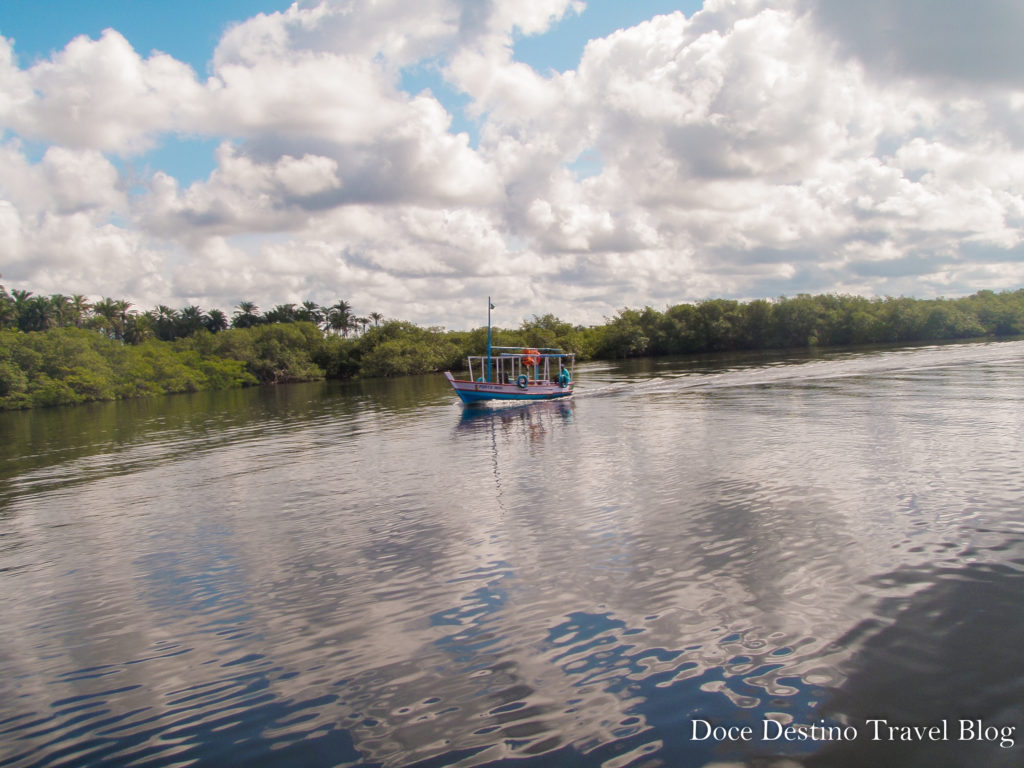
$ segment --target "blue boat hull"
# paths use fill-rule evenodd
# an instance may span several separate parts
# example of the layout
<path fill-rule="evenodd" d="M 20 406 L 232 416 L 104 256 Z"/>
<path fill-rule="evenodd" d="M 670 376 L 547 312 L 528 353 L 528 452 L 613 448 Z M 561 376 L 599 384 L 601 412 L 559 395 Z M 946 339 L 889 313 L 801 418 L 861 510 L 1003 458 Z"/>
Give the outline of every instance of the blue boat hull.
<path fill-rule="evenodd" d="M 469 404 L 491 401 L 524 402 L 553 400 L 572 396 L 573 388 L 571 384 L 565 387 L 548 383 L 538 385 L 532 383 L 525 387 L 514 384 L 504 384 L 456 380 L 449 372 L 445 376 L 463 402 Z"/>
<path fill-rule="evenodd" d="M 571 390 L 562 393 L 550 394 L 501 394 L 463 391 L 456 390 L 461 400 L 466 403 L 476 403 L 493 400 L 508 401 L 536 401 L 557 399 L 572 396 Z"/>

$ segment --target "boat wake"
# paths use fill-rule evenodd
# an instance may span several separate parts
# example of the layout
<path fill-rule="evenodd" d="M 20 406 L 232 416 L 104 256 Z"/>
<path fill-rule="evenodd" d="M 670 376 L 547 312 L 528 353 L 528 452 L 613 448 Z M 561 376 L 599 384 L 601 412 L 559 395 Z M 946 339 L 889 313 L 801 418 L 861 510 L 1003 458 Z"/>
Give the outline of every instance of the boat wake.
<path fill-rule="evenodd" d="M 617 380 L 622 372 L 615 367 L 605 365 L 592 369 L 583 369 L 575 395 L 576 399 L 627 395 L 647 395 L 714 391 L 728 388 L 784 386 L 846 378 L 871 376 L 912 377 L 959 366 L 997 366 L 1018 361 L 1024 354 L 1024 340 L 964 343 L 825 353 L 804 357 L 787 356 L 776 360 L 761 359 L 732 364 L 724 357 L 718 364 L 705 358 L 697 362 L 676 359 L 658 363 L 658 369 L 648 378 L 638 379 L 634 373 L 627 381 Z"/>

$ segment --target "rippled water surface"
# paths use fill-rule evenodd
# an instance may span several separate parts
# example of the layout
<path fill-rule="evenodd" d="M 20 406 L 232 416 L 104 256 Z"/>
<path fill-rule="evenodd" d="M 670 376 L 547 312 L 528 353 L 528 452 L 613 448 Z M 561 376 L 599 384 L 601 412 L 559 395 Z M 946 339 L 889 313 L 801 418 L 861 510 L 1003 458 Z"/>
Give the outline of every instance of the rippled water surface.
<path fill-rule="evenodd" d="M 0 415 L 0 765 L 480 766 L 511 760 L 521 766 L 701 766 L 709 764 L 964 766 L 1024 765 L 1024 341 L 782 356 L 583 365 L 574 401 L 490 410 L 463 410 L 441 376 L 346 385 L 316 384 Z M 948 728 L 944 738 L 872 732 L 871 720 Z M 786 725 L 814 725 L 857 738 L 769 739 Z M 750 730 L 753 738 L 701 739 L 700 722 Z"/>

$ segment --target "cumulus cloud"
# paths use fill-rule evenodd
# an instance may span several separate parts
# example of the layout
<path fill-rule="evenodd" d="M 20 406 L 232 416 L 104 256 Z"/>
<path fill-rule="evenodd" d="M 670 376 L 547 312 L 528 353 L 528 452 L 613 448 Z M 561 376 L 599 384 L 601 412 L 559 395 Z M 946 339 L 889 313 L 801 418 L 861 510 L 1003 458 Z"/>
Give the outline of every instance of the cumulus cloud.
<path fill-rule="evenodd" d="M 116 223 L 129 214 L 129 206 L 120 175 L 114 165 L 95 149 L 78 150 L 57 146 L 49 147 L 38 162 L 30 162 L 17 140 L 0 145 L 0 264 L 5 280 L 25 285 L 29 290 L 56 293 L 103 293 L 111 283 L 138 295 L 153 295 L 153 291 L 168 290 L 158 272 L 159 258 L 142 231 Z"/>
<path fill-rule="evenodd" d="M 204 110 L 203 91 L 190 67 L 165 54 L 157 53 L 147 59 L 140 58 L 127 40 L 115 30 L 106 30 L 98 41 L 83 36 L 76 38 L 49 60 L 39 62 L 26 71 L 14 69 L 8 42 L 7 61 L 0 79 L 9 95 L 0 104 L 0 124 L 26 138 L 78 148 L 90 148 L 118 154 L 132 154 L 150 148 L 154 134 L 188 128 Z"/>
<path fill-rule="evenodd" d="M 568 89 L 573 96 L 548 99 L 566 104 L 542 129 L 539 120 L 526 141 L 511 138 L 530 117 L 521 115 L 490 127 L 495 155 L 518 159 L 501 167 L 522 167 L 527 141 L 566 161 L 586 142 L 603 158 L 602 174 L 569 187 L 554 173 L 539 190 L 534 171 L 524 225 L 549 249 L 596 251 L 607 241 L 614 252 L 635 254 L 618 273 L 615 260 L 580 260 L 593 283 L 603 281 L 635 303 L 659 295 L 680 259 L 699 274 L 680 274 L 677 295 L 770 295 L 779 289 L 925 293 L 970 290 L 957 246 L 977 241 L 999 249 L 1020 244 L 1021 158 L 988 102 L 965 97 L 947 104 L 909 80 L 878 84 L 858 62 L 835 54 L 835 41 L 797 7 L 712 3 L 690 20 L 679 14 L 660 17 L 589 44 L 577 71 L 547 81 L 549 95 Z M 926 252 L 945 255 L 934 262 L 921 262 L 920 285 L 908 292 L 908 281 L 864 280 L 862 264 Z M 643 221 L 656 237 L 607 238 L 617 222 Z M 661 275 L 637 287 L 634 275 L 652 251 L 660 255 Z M 908 166 L 924 136 L 935 155 L 926 164 L 930 172 Z M 700 284 L 711 290 L 694 294 Z"/>
<path fill-rule="evenodd" d="M 1024 47 L 1020 46 L 1019 31 L 1024 28 L 1024 6 L 1014 0 L 983 0 L 969 4 L 952 0 L 863 0 L 854 4 L 837 0 L 806 0 L 802 4 L 845 54 L 857 57 L 869 70 L 883 77 L 896 75 L 943 82 L 960 81 L 972 84 L 1000 84 L 1019 89 L 1024 68 Z"/>
<path fill-rule="evenodd" d="M 284 12 L 257 15 L 224 33 L 203 81 L 188 67 L 161 53 L 142 58 L 118 31 L 72 41 L 49 59 L 21 69 L 10 43 L 0 38 L 0 125 L 8 134 L 0 150 L 0 255 L 5 276 L 35 290 L 83 291 L 131 294 L 141 304 L 197 302 L 228 307 L 245 297 L 261 303 L 347 298 L 360 310 L 460 328 L 479 323 L 481 297 L 501 294 L 514 319 L 551 311 L 580 322 L 595 322 L 619 308 L 723 296 L 749 298 L 808 290 L 931 296 L 1019 286 L 1024 278 L 1024 90 L 1018 85 L 1024 60 L 1006 31 L 1020 28 L 1020 11 L 1011 2 L 846 4 L 827 0 L 710 0 L 693 17 L 671 13 L 589 42 L 575 71 L 541 74 L 513 56 L 516 35 L 557 34 L 558 20 L 586 10 L 580 1 L 430 0 L 420 3 L 350 1 L 295 4 Z M 172 134 L 220 138 L 210 177 L 183 187 L 168 169 L 131 179 L 116 158 L 142 152 Z M 430 66 L 468 100 L 466 111 L 479 125 L 479 142 L 452 131 L 452 115 L 434 93 L 402 91 L 403 69 Z M 47 147 L 32 158 L 20 139 Z M 581 157 L 595 161 L 586 174 L 578 171 Z"/>

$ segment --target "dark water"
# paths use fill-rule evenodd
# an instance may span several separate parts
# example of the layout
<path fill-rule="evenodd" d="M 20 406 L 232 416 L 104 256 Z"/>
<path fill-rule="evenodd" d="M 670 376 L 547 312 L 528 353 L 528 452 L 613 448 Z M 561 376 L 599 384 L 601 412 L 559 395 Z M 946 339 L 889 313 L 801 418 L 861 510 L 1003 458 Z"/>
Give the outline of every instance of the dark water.
<path fill-rule="evenodd" d="M 308 385 L 0 415 L 0 763 L 7 765 L 479 766 L 511 761 L 520 766 L 1020 766 L 1024 753 L 1024 341 L 783 357 L 724 358 L 583 367 L 573 402 L 465 412 L 440 377 L 346 385 Z M 704 739 L 703 724 L 732 729 L 733 740 Z"/>

